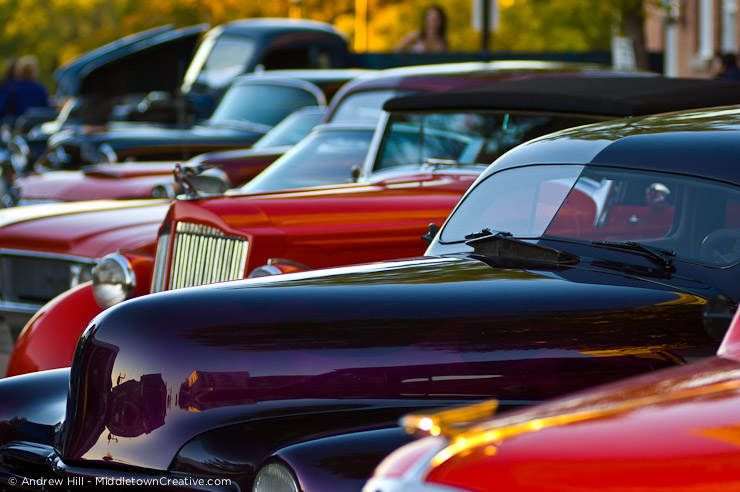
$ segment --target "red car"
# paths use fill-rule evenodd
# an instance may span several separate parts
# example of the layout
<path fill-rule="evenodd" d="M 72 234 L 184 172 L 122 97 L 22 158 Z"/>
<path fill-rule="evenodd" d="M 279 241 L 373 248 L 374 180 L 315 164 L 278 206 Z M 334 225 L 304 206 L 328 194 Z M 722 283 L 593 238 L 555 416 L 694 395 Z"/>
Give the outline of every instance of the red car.
<path fill-rule="evenodd" d="M 14 263 L 18 257 L 31 268 L 24 279 L 34 279 L 22 293 L 16 286 L 18 279 L 11 277 L 0 291 L 0 331 L 10 331 L 7 337 L 13 340 L 33 314 L 44 304 L 60 293 L 90 278 L 90 269 L 105 255 L 119 249 L 140 249 L 154 251 L 157 232 L 156 224 L 161 224 L 166 209 L 153 202 L 147 210 L 139 203 L 128 213 L 121 211 L 126 205 L 117 203 L 71 206 L 63 205 L 20 212 L 0 211 L 0 243 L 0 264 Z M 364 74 L 344 85 L 332 99 L 327 118 L 329 122 L 347 123 L 360 121 L 376 123 L 382 112 L 382 104 L 391 97 L 412 92 L 437 90 L 479 84 L 492 80 L 538 73 L 582 72 L 586 75 L 593 73 L 609 73 L 605 68 L 584 65 L 531 61 L 508 61 L 502 62 L 453 64 L 392 69 Z M 111 220 L 107 220 L 102 208 L 114 207 Z M 137 230 L 136 234 L 125 234 L 127 227 Z M 89 217 L 79 211 L 95 209 Z M 10 226 L 20 220 L 23 226 Z M 280 185 L 273 190 L 287 188 Z M 148 232 L 144 233 L 142 227 L 147 227 Z M 347 179 L 342 177 L 338 182 L 343 182 Z M 77 223 L 85 225 L 78 229 Z"/>
<path fill-rule="evenodd" d="M 403 420 L 412 429 L 422 430 L 433 435 L 400 448 L 383 461 L 363 490 L 367 492 L 496 492 L 504 490 L 523 492 L 578 492 L 586 490 L 604 490 L 625 492 L 661 491 L 672 492 L 740 490 L 740 449 L 737 437 L 740 403 L 740 317 L 739 313 L 734 319 L 716 357 L 589 390 L 520 411 L 491 418 L 490 413 L 496 409 L 496 401 L 424 415 L 410 415 Z"/>
<path fill-rule="evenodd" d="M 110 163 L 87 166 L 78 171 L 54 171 L 23 177 L 15 180 L 14 184 L 18 189 L 21 205 L 53 201 L 75 201 L 111 199 L 173 198 L 182 191 L 174 181 L 173 172 L 176 161 L 159 162 L 136 162 Z M 214 152 L 199 155 L 186 162 L 184 166 L 218 167 L 226 173 L 230 183 L 236 186 L 249 181 L 309 133 L 312 127 L 319 123 L 326 110 L 321 107 L 307 107 L 295 111 L 272 129 L 249 149 Z"/>
<path fill-rule="evenodd" d="M 314 185 L 320 182 L 343 182 L 356 178 L 359 182 L 305 190 L 277 192 L 273 185 L 258 195 L 176 201 L 168 214 L 157 241 L 133 248 L 121 243 L 123 254 L 114 254 L 100 267 L 96 282 L 97 302 L 91 285 L 73 290 L 46 306 L 28 325 L 18 341 L 8 369 L 8 375 L 68 365 L 76 339 L 96 312 L 132 296 L 172 288 L 257 275 L 422 255 L 425 245 L 420 239 L 430 222 L 441 223 L 478 173 L 500 153 L 522 141 L 556 129 L 608 118 L 608 113 L 572 115 L 566 108 L 548 108 L 545 115 L 530 110 L 506 112 L 506 101 L 490 99 L 487 109 L 435 113 L 397 108 L 396 117 L 389 119 L 384 132 L 378 132 L 364 167 L 351 170 L 352 163 L 331 153 L 355 147 L 356 155 L 365 156 L 366 150 L 357 139 L 349 139 L 342 145 L 315 148 L 326 155 L 321 166 L 304 175 L 310 180 L 291 185 Z M 17 249 L 30 247 L 29 231 L 39 226 L 0 231 L 0 238 L 14 241 Z M 470 79 L 481 80 L 478 73 L 458 76 L 458 85 L 470 85 Z M 421 128 L 416 120 L 420 114 L 432 119 Z M 453 84 L 453 79 L 444 77 L 442 83 Z M 615 87 L 623 84 L 624 79 L 614 80 Z M 420 132 L 426 140 L 419 148 Z M 262 182 L 259 176 L 250 188 Z M 664 79 L 632 78 L 639 81 Z M 182 238 L 169 246 L 174 237 Z M 482 132 L 493 132 L 484 138 Z"/>

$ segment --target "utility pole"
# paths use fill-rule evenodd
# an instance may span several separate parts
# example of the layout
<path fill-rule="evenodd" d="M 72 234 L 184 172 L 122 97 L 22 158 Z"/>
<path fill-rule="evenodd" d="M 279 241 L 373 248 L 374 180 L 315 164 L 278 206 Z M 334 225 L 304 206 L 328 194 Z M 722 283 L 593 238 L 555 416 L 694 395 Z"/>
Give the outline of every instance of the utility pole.
<path fill-rule="evenodd" d="M 489 61 L 489 50 L 490 22 L 490 0 L 479 0 L 482 4 L 481 13 L 482 11 L 482 50 L 484 61 Z"/>

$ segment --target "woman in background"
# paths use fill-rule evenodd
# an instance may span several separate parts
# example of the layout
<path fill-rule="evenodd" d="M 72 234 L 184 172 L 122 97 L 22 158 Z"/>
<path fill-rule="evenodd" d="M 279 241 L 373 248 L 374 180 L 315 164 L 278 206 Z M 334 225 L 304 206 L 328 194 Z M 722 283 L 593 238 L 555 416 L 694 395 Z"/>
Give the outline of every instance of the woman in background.
<path fill-rule="evenodd" d="M 434 53 L 440 53 L 448 51 L 448 43 L 446 33 L 446 15 L 443 9 L 438 6 L 431 6 L 425 10 L 421 29 L 412 31 L 403 38 L 395 48 L 395 52 Z"/>

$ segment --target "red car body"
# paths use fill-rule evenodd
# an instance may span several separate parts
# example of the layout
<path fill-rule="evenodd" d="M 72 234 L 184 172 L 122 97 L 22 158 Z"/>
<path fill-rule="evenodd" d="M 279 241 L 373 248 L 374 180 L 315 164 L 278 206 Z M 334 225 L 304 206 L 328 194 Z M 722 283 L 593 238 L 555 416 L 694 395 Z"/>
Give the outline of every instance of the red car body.
<path fill-rule="evenodd" d="M 254 273 L 267 274 L 421 255 L 427 245 L 419 239 L 425 232 L 429 223 L 441 223 L 482 168 L 421 170 L 418 165 L 402 172 L 374 176 L 367 169 L 360 175 L 361 183 L 217 199 L 176 202 L 165 219 L 159 240 L 163 250 L 168 238 L 179 233 L 205 235 L 219 243 L 225 241 L 229 248 L 248 248 L 248 259 L 235 259 L 236 265 L 223 266 L 224 271 L 211 274 L 214 265 L 206 260 L 197 277 L 177 280 L 172 276 L 169 253 L 159 259 L 160 269 L 155 268 L 156 232 L 152 232 L 151 241 L 142 251 L 135 251 L 124 239 L 119 248 L 125 256 L 124 263 L 149 264 L 148 273 L 136 279 L 136 294 L 147 292 L 152 278 L 152 292 L 168 288 L 241 278 Z M 87 302 L 88 306 L 61 310 L 59 300 L 44 309 L 28 323 L 17 342 L 7 371 L 9 375 L 67 366 L 76 340 L 90 320 L 96 305 L 89 285 L 87 294 L 75 291 L 72 303 Z M 465 64 L 461 66 L 439 67 L 428 67 L 388 70 L 385 86 L 377 75 L 362 76 L 344 87 L 335 98 L 342 98 L 342 91 L 347 91 L 345 101 L 377 91 L 408 93 L 418 81 L 418 90 L 433 88 L 436 81 L 438 89 L 479 85 L 488 80 L 529 73 L 574 70 L 578 66 L 555 64 L 504 62 L 499 70 L 499 64 Z M 0 230 L 0 240 L 8 234 L 21 244 L 24 232 L 15 235 L 13 230 Z M 29 241 L 21 247 L 37 251 L 48 246 Z M 330 118 L 342 121 L 341 111 L 330 107 Z M 175 222 L 186 224 L 181 231 L 170 229 Z M 47 344 L 59 348 L 53 354 L 46 348 Z M 570 124 L 580 124 L 590 120 L 580 119 Z M 80 316 L 68 317 L 70 312 L 78 312 Z M 360 79 L 368 81 L 364 90 Z M 488 71 L 479 72 L 480 67 L 488 67 Z M 56 316 L 57 309 L 65 314 Z M 347 168 L 347 180 L 352 176 Z M 208 248 L 214 245 L 205 240 Z M 220 250 L 206 250 L 215 254 Z"/>
<path fill-rule="evenodd" d="M 173 172 L 176 162 L 132 162 L 130 163 L 102 164 L 85 167 L 79 171 L 58 171 L 38 174 L 17 179 L 14 184 L 20 189 L 20 195 L 23 202 L 32 203 L 46 201 L 79 201 L 109 199 L 136 199 L 174 197 L 180 190 L 173 177 Z M 274 148 L 216 152 L 200 155 L 183 164 L 188 167 L 198 165 L 221 168 L 233 185 L 242 184 L 249 181 L 282 155 L 290 147 L 276 147 Z"/>
<path fill-rule="evenodd" d="M 511 490 L 522 492 L 573 492 L 586 490 L 679 492 L 700 491 L 731 491 L 740 489 L 740 450 L 737 437 L 740 392 L 740 315 L 736 315 L 716 357 L 586 391 L 493 419 L 471 419 L 477 408 L 470 407 L 449 411 L 445 417 L 448 436 L 429 437 L 402 447 L 383 461 L 365 488 L 365 492 L 422 492 L 465 491 L 488 492 Z M 424 415 L 409 419 L 428 429 L 436 417 L 422 423 Z"/>

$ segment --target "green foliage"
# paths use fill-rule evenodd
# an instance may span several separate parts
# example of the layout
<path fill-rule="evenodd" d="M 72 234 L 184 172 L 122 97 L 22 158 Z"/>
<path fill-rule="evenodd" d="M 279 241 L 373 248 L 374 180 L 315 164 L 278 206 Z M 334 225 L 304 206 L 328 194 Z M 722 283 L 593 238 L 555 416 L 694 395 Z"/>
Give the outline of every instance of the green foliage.
<path fill-rule="evenodd" d="M 237 0 L 0 0 L 0 61 L 8 57 L 35 54 L 39 59 L 42 71 L 42 81 L 51 84 L 53 70 L 62 63 L 82 53 L 131 33 L 165 24 L 173 24 L 179 27 L 206 22 L 214 25 L 245 17 L 285 17 L 291 14 L 332 23 L 345 32 L 353 41 L 355 0 L 272 0 L 268 2 Z M 626 14 L 642 11 L 644 1 L 654 3 L 659 0 L 499 0 L 501 5 L 501 29 L 491 36 L 493 51 L 522 52 L 608 50 L 612 24 Z M 419 28 L 423 11 L 430 5 L 440 5 L 448 14 L 448 37 L 452 51 L 476 51 L 480 49 L 481 35 L 471 28 L 471 0 L 368 0 L 368 50 L 373 51 L 390 51 L 408 31 Z"/>

